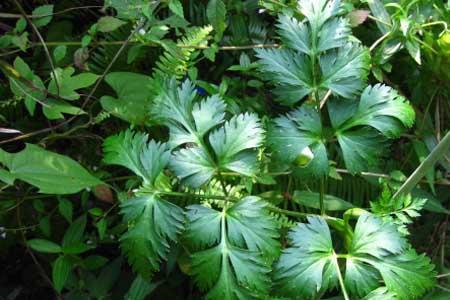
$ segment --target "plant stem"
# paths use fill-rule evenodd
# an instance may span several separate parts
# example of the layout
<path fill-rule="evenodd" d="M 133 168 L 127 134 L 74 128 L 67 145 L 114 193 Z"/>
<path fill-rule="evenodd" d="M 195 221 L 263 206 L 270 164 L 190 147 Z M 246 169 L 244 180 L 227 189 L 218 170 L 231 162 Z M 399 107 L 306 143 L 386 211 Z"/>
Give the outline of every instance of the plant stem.
<path fill-rule="evenodd" d="M 339 283 L 345 300 L 350 300 L 350 299 L 346 290 L 344 282 L 340 268 L 338 262 L 336 253 L 333 250 L 333 259 L 332 259 L 335 266 L 338 278 Z"/>
<path fill-rule="evenodd" d="M 427 157 L 419 166 L 410 176 L 393 196 L 395 198 L 402 194 L 407 194 L 411 192 L 413 188 L 417 185 L 428 170 L 434 167 L 435 163 L 445 155 L 450 147 L 450 130 L 436 147 L 435 147 Z"/>

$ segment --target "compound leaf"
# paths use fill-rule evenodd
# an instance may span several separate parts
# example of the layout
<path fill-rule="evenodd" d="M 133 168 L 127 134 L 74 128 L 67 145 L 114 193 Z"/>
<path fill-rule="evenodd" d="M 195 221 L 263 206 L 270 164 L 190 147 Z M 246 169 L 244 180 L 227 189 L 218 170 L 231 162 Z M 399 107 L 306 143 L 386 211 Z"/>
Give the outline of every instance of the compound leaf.
<path fill-rule="evenodd" d="M 255 299 L 260 295 L 267 295 L 270 285 L 268 275 L 270 265 L 279 249 L 279 243 L 275 240 L 277 236 L 276 225 L 270 217 L 266 208 L 266 204 L 256 197 L 246 197 L 222 213 L 199 205 L 190 206 L 188 215 L 190 220 L 185 237 L 188 244 L 198 251 L 192 254 L 191 271 L 196 283 L 202 291 L 208 291 L 205 299 L 222 299 L 230 300 L 241 299 Z"/>
<path fill-rule="evenodd" d="M 108 137 L 103 144 L 105 156 L 104 157 L 104 161 L 109 164 L 120 165 L 129 169 L 142 178 L 147 183 L 153 184 L 157 177 L 168 163 L 170 157 L 170 153 L 167 148 L 168 145 L 153 141 L 155 140 L 148 141 L 148 135 L 143 133 L 127 130 L 116 135 Z"/>
<path fill-rule="evenodd" d="M 290 231 L 289 236 L 291 243 L 291 247 L 284 250 L 280 258 L 275 267 L 275 286 L 280 295 L 297 299 L 311 299 L 321 291 L 334 287 L 337 283 L 337 276 L 336 269 L 333 263 L 334 255 L 330 231 L 325 220 L 319 217 L 309 217 L 306 224 L 302 223 L 298 224 L 295 228 Z"/>
<path fill-rule="evenodd" d="M 170 242 L 175 242 L 178 234 L 183 230 L 184 214 L 181 208 L 171 203 L 160 198 L 157 192 L 139 195 L 125 202 L 121 206 L 121 212 L 124 216 L 124 221 L 129 224 L 128 230 L 120 239 L 122 248 L 134 270 L 138 272 L 145 278 L 150 277 L 152 272 L 159 270 L 159 265 L 161 261 L 167 259 Z"/>

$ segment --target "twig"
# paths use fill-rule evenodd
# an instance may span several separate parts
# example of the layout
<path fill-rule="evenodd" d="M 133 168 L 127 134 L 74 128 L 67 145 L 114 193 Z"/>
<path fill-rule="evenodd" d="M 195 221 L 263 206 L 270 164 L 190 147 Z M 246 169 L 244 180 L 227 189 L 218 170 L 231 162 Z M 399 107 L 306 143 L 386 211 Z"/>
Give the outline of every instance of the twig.
<path fill-rule="evenodd" d="M 126 47 L 131 39 L 135 33 L 141 29 L 143 25 L 141 21 L 141 24 L 135 28 L 135 30 L 129 35 L 127 39 L 118 50 L 113 58 L 102 74 L 96 82 L 96 83 L 87 96 L 80 108 L 80 112 L 82 111 L 92 97 L 95 92 L 109 71 L 112 66 Z M 27 139 L 28 138 L 37 135 L 52 131 L 63 126 L 68 124 L 75 120 L 80 114 L 79 112 L 65 121 L 58 124 L 50 128 L 46 128 L 15 137 L 7 140 L 0 141 L 0 145 L 19 140 Z"/>
<path fill-rule="evenodd" d="M 245 50 L 267 48 L 279 48 L 281 45 L 274 43 L 276 44 L 262 44 L 242 45 L 238 45 L 222 46 L 218 47 L 218 50 L 223 51 L 230 51 Z M 83 43 L 80 41 L 69 41 L 65 42 L 59 41 L 52 42 L 46 42 L 46 46 L 57 46 L 61 45 L 70 46 L 79 46 Z M 104 46 L 109 45 L 121 45 L 127 41 L 98 41 L 92 44 L 95 45 L 100 45 Z M 141 44 L 142 46 L 153 47 L 162 47 L 160 43 L 150 42 L 143 43 L 139 41 L 129 41 L 128 44 Z M 212 48 L 209 46 L 204 46 L 182 45 L 176 45 L 180 48 L 202 50 Z M 30 43 L 30 46 L 35 47 L 43 46 L 41 42 Z"/>
<path fill-rule="evenodd" d="M 103 6 L 93 5 L 89 6 L 87 6 L 73 7 L 49 14 L 30 15 L 26 15 L 29 19 L 35 18 L 39 18 L 63 14 L 70 11 L 77 10 L 85 9 L 98 8 L 103 8 Z M 0 18 L 20 18 L 24 15 L 19 14 L 5 13 L 0 13 Z"/>
<path fill-rule="evenodd" d="M 46 44 L 42 36 L 36 26 L 30 19 L 21 5 L 18 1 L 19 0 L 14 0 L 15 3 L 21 13 L 33 29 L 35 32 L 43 47 L 51 68 L 57 90 L 57 94 L 59 95 L 60 93 L 58 80 L 54 65 L 53 60 Z"/>

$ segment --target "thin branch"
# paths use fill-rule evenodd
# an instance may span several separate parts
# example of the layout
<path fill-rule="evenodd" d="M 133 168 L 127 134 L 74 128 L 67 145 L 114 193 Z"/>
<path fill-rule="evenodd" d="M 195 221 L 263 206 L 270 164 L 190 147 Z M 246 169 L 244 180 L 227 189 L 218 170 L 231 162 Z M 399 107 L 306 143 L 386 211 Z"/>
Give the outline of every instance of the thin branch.
<path fill-rule="evenodd" d="M 136 26 L 135 30 L 129 35 L 127 39 L 118 50 L 113 58 L 102 74 L 96 82 L 94 86 L 88 94 L 80 108 L 80 112 L 82 111 L 92 97 L 95 92 L 113 65 L 124 50 L 136 32 L 137 32 L 143 27 L 142 21 L 139 26 Z M 26 139 L 31 137 L 37 135 L 52 131 L 68 124 L 75 120 L 81 113 L 77 113 L 65 121 L 60 123 L 55 126 L 48 128 L 46 128 L 32 132 L 9 139 L 0 141 L 0 145 L 3 144 L 9 143 L 14 141 Z"/>
<path fill-rule="evenodd" d="M 103 7 L 104 6 L 92 5 L 90 6 L 84 6 L 74 7 L 66 9 L 56 12 L 48 14 L 30 15 L 26 15 L 29 19 L 35 18 L 39 18 L 63 14 L 74 10 L 88 9 L 97 8 L 102 9 Z M 0 13 L 0 18 L 20 18 L 24 16 L 20 14 L 4 13 Z"/>
<path fill-rule="evenodd" d="M 30 25 L 35 32 L 43 47 L 51 68 L 57 90 L 57 94 L 59 95 L 60 94 L 60 90 L 57 76 L 54 65 L 53 60 L 46 44 L 44 40 L 37 27 L 36 26 L 27 15 L 25 11 L 21 5 L 18 1 L 19 0 L 14 0 L 15 3 L 21 13 Z"/>
<path fill-rule="evenodd" d="M 276 44 L 263 44 L 241 45 L 236 46 L 232 45 L 228 46 L 222 46 L 218 47 L 218 51 L 232 51 L 245 50 L 267 48 L 279 48 L 281 45 L 274 43 Z M 51 46 L 57 46 L 61 45 L 68 46 L 81 46 L 83 42 L 79 41 L 55 41 L 51 42 L 46 42 L 46 45 Z M 100 45 L 104 46 L 111 45 L 122 45 L 127 41 L 98 41 L 93 43 L 93 45 Z M 128 44 L 141 44 L 142 46 L 153 47 L 163 47 L 160 43 L 151 42 L 147 42 L 143 43 L 139 41 L 129 41 Z M 180 45 L 176 45 L 180 48 L 202 50 L 211 48 L 210 46 L 206 46 Z M 37 42 L 33 43 L 30 43 L 30 46 L 35 47 L 43 46 L 41 42 Z"/>

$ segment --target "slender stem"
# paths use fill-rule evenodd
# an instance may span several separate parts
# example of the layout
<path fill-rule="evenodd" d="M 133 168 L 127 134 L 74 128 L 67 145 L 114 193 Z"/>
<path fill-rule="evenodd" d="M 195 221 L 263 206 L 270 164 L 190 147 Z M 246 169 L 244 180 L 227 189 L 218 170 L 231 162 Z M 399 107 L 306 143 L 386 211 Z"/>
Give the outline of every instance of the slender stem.
<path fill-rule="evenodd" d="M 389 27 L 392 27 L 392 24 L 386 22 L 382 20 L 371 15 L 368 15 L 368 18 L 375 21 L 385 25 Z"/>
<path fill-rule="evenodd" d="M 320 195 L 319 193 L 320 209 L 321 215 L 325 215 L 324 199 L 325 191 L 325 182 L 324 184 L 325 179 L 323 175 L 320 179 Z"/>
<path fill-rule="evenodd" d="M 333 259 L 332 259 L 336 269 L 336 272 L 338 276 L 338 280 L 345 300 L 350 300 L 350 299 L 346 290 L 344 282 L 340 268 L 338 262 L 336 253 L 333 250 Z"/>
<path fill-rule="evenodd" d="M 410 193 L 413 188 L 420 182 L 422 178 L 425 174 L 430 168 L 434 167 L 435 163 L 440 159 L 446 154 L 450 147 L 450 131 L 445 136 L 440 142 L 431 152 L 423 162 L 419 166 L 410 176 L 393 196 L 395 198 L 402 194 L 406 194 Z"/>
<path fill-rule="evenodd" d="M 232 45 L 228 46 L 222 46 L 218 47 L 218 51 L 232 51 L 245 50 L 267 48 L 277 48 L 281 45 L 274 43 L 276 44 L 262 44 L 242 45 L 236 46 Z M 79 46 L 83 43 L 80 41 L 49 41 L 45 43 L 48 46 L 57 46 L 61 45 L 68 46 Z M 102 45 L 106 46 L 111 45 L 121 45 L 125 43 L 125 41 L 99 41 L 92 43 L 95 45 Z M 153 42 L 146 42 L 144 43 L 140 41 L 130 41 L 129 44 L 140 44 L 144 46 L 151 47 L 161 47 L 161 44 Z M 208 49 L 211 47 L 204 45 L 200 46 L 186 45 L 177 45 L 177 47 L 181 48 L 196 49 L 201 50 Z M 36 42 L 29 44 L 33 47 L 37 47 L 44 46 L 41 42 Z"/>
<path fill-rule="evenodd" d="M 391 31 L 389 31 L 386 33 L 374 42 L 370 48 L 369 49 L 370 53 L 371 52 L 384 40 L 391 34 Z"/>

